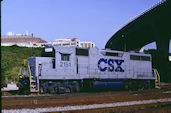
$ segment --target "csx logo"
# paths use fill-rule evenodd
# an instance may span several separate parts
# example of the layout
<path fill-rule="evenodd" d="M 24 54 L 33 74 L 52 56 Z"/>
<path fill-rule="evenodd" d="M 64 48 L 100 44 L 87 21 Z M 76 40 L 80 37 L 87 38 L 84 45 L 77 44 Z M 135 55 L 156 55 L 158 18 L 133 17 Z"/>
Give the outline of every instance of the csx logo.
<path fill-rule="evenodd" d="M 123 60 L 111 59 L 107 59 L 101 58 L 98 62 L 98 66 L 99 70 L 104 72 L 104 71 L 108 70 L 110 72 L 114 72 L 112 71 L 119 72 L 124 72 L 124 70 L 121 66 L 121 64 L 125 61 Z M 114 67 L 114 63 L 118 64 L 117 65 L 117 67 Z M 103 65 L 106 64 L 108 65 Z"/>

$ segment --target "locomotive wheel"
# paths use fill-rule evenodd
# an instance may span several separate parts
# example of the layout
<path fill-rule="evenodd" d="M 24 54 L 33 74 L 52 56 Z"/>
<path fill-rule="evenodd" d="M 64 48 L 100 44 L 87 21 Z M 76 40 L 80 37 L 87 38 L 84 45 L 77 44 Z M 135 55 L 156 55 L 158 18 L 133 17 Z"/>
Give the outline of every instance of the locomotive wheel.
<path fill-rule="evenodd" d="M 87 80 L 84 81 L 83 90 L 86 91 L 92 91 L 93 89 L 93 81 Z"/>
<path fill-rule="evenodd" d="M 130 89 L 133 91 L 137 91 L 139 87 L 138 82 L 136 81 L 131 81 L 130 85 Z"/>
<path fill-rule="evenodd" d="M 137 89 L 139 91 L 141 91 L 145 89 L 145 85 L 144 87 L 142 83 Z"/>
<path fill-rule="evenodd" d="M 29 89 L 26 89 L 23 91 L 24 95 L 29 95 L 30 93 Z"/>
<path fill-rule="evenodd" d="M 129 85 L 128 82 L 125 82 L 124 85 L 124 89 L 128 90 L 129 89 Z"/>
<path fill-rule="evenodd" d="M 73 86 L 73 92 L 80 92 L 80 87 L 76 85 L 77 86 Z"/>
<path fill-rule="evenodd" d="M 49 92 L 51 93 L 49 94 L 55 94 L 56 93 L 55 88 L 50 88 Z"/>
<path fill-rule="evenodd" d="M 66 89 L 66 93 L 72 93 L 72 92 L 71 88 L 67 87 Z"/>
<path fill-rule="evenodd" d="M 126 81 L 124 84 L 124 88 L 127 90 L 131 90 L 132 86 L 131 82 L 130 81 Z"/>
<path fill-rule="evenodd" d="M 40 87 L 40 93 L 43 94 L 45 93 L 43 87 Z"/>
<path fill-rule="evenodd" d="M 145 81 L 144 84 L 144 89 L 150 89 L 150 81 Z"/>
<path fill-rule="evenodd" d="M 58 87 L 55 87 L 54 90 L 55 93 L 58 93 L 59 92 Z"/>
<path fill-rule="evenodd" d="M 76 92 L 80 92 L 80 87 L 78 86 L 76 86 Z"/>

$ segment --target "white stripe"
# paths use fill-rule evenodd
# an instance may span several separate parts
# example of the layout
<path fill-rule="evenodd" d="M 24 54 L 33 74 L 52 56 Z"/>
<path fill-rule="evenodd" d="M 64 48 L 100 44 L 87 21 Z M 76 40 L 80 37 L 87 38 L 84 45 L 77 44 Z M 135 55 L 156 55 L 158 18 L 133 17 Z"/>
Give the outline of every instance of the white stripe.
<path fill-rule="evenodd" d="M 148 100 L 134 101 L 122 102 L 112 103 L 96 104 L 86 105 L 72 106 L 58 107 L 48 108 L 44 108 L 28 109 L 20 109 L 14 110 L 16 109 L 6 110 L 2 110 L 3 113 L 33 113 L 48 112 L 66 111 L 79 110 L 91 109 L 104 108 L 112 107 L 125 106 L 136 105 L 145 104 L 149 104 L 161 102 L 171 102 L 171 98 L 166 98 L 162 99 Z"/>

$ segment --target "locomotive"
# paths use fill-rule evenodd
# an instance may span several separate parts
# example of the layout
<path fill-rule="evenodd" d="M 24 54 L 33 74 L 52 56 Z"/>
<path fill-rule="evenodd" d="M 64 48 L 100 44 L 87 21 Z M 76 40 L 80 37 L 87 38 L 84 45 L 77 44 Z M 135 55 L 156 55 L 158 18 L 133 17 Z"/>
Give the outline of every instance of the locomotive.
<path fill-rule="evenodd" d="M 103 49 L 101 50 L 96 47 L 94 48 L 89 48 L 58 46 L 48 46 L 43 49 L 41 57 L 29 57 L 22 67 L 25 67 L 20 69 L 19 80 L 18 86 L 20 90 L 25 91 L 31 92 L 50 93 L 59 93 L 78 92 L 81 90 L 86 90 L 96 88 L 108 88 L 123 87 L 127 89 L 131 89 L 135 90 L 139 89 L 152 88 L 155 86 L 155 76 L 152 71 L 152 59 L 150 54 L 139 53 L 133 52 L 126 52 L 107 49 Z"/>

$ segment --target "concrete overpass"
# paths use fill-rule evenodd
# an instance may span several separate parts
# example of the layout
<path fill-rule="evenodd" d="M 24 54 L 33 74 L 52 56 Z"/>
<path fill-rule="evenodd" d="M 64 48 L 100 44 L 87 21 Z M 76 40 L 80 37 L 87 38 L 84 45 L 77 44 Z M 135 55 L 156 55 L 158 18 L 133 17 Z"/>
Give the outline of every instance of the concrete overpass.
<path fill-rule="evenodd" d="M 141 48 L 146 45 L 152 42 L 156 41 L 157 49 L 157 58 L 159 60 L 155 62 L 155 68 L 158 68 L 159 72 L 162 76 L 162 80 L 167 81 L 169 78 L 169 73 L 171 78 L 171 73 L 168 67 L 169 66 L 168 56 L 169 58 L 169 41 L 171 38 L 171 0 L 164 0 L 156 4 L 151 8 L 146 11 L 119 30 L 110 38 L 106 44 L 105 48 L 109 48 L 115 50 L 127 51 L 140 49 Z"/>

